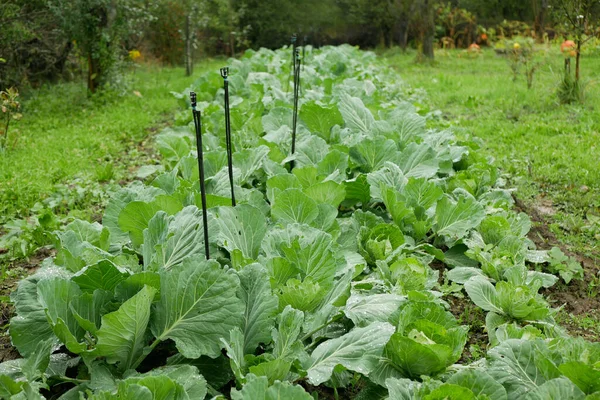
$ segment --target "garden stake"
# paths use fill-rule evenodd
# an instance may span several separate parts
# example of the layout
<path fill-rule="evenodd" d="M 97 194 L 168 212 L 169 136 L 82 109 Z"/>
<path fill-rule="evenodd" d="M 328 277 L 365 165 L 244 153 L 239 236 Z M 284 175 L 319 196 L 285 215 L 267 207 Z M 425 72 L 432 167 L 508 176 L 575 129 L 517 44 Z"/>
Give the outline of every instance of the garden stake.
<path fill-rule="evenodd" d="M 292 142 L 291 152 L 292 156 L 295 152 L 296 132 L 297 128 L 298 108 L 298 100 L 299 96 L 301 61 L 299 51 L 297 48 L 295 53 L 294 70 L 295 73 L 294 78 L 294 89 L 293 112 Z M 294 160 L 292 160 L 290 164 L 290 171 L 292 171 L 294 167 Z"/>
<path fill-rule="evenodd" d="M 208 226 L 207 219 L 207 208 L 204 173 L 203 158 L 202 133 L 201 112 L 196 109 L 197 103 L 196 92 L 190 92 L 190 96 L 194 121 L 196 135 L 197 151 L 199 174 L 200 194 L 201 192 L 202 211 L 204 236 L 205 244 L 205 255 L 207 260 L 210 259 L 209 248 Z"/>
<path fill-rule="evenodd" d="M 225 67 L 220 69 L 221 76 L 224 80 L 224 92 L 225 123 L 226 137 L 226 142 L 228 165 L 228 169 L 231 191 L 232 206 L 235 207 L 236 205 L 234 190 L 232 156 L 231 132 L 230 121 L 229 91 L 228 86 L 228 78 L 229 68 Z"/>

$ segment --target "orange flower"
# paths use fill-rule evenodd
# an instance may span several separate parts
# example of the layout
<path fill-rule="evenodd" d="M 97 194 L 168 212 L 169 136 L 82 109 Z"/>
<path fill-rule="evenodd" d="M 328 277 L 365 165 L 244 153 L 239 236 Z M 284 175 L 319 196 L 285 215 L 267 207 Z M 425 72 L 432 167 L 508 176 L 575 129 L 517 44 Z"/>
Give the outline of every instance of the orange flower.
<path fill-rule="evenodd" d="M 560 47 L 562 53 L 566 53 L 568 52 L 570 53 L 574 51 L 576 47 L 576 44 L 571 40 L 567 40 L 563 42 Z"/>
<path fill-rule="evenodd" d="M 480 50 L 480 46 L 475 43 L 474 43 L 470 45 L 468 49 L 469 52 L 479 52 Z"/>

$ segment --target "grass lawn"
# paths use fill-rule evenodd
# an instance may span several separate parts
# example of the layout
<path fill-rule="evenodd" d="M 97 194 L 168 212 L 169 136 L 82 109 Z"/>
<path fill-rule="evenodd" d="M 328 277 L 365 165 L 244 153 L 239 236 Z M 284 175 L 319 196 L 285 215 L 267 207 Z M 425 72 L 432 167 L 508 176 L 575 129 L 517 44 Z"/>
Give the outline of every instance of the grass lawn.
<path fill-rule="evenodd" d="M 4 280 L 22 275 L 20 259 L 31 256 L 39 246 L 50 242 L 49 233 L 73 217 L 91 219 L 98 216 L 109 191 L 121 182 L 134 178 L 138 166 L 146 164 L 153 155 L 153 142 L 144 142 L 151 131 L 172 120 L 178 108 L 177 101 L 170 92 L 183 90 L 208 69 L 219 68 L 222 62 L 212 60 L 196 65 L 195 77 L 185 77 L 183 68 L 169 68 L 154 66 L 142 66 L 127 74 L 127 90 L 119 93 L 111 92 L 88 96 L 84 82 L 73 82 L 50 85 L 23 93 L 21 100 L 23 119 L 13 124 L 11 134 L 18 133 L 18 140 L 14 148 L 0 154 L 0 296 Z M 34 265 L 40 260 L 30 260 L 29 265 Z"/>
<path fill-rule="evenodd" d="M 0 224 L 17 216 L 28 216 L 35 203 L 48 197 L 55 191 L 57 184 L 71 182 L 76 179 L 89 179 L 102 182 L 123 179 L 127 174 L 127 165 L 120 162 L 125 154 L 137 151 L 137 145 L 148 133 L 148 129 L 163 121 L 170 121 L 177 106 L 176 100 L 169 92 L 184 90 L 195 78 L 185 77 L 183 69 L 144 66 L 127 76 L 129 83 L 127 91 L 117 94 L 113 93 L 88 97 L 84 83 L 76 82 L 52 85 L 24 94 L 22 101 L 23 119 L 12 126 L 18 132 L 19 138 L 15 148 L 0 155 Z M 218 68 L 221 64 L 212 61 L 197 65 L 195 76 L 201 75 L 207 68 Z"/>
<path fill-rule="evenodd" d="M 479 56 L 470 59 L 463 50 L 443 51 L 437 52 L 435 63 L 430 66 L 415 63 L 415 52 L 402 53 L 396 49 L 385 54 L 391 66 L 396 69 L 410 87 L 426 89 L 430 106 L 442 111 L 444 119 L 433 124 L 450 125 L 462 136 L 473 136 L 481 139 L 484 150 L 499 163 L 509 180 L 509 186 L 517 188 L 516 195 L 527 207 L 542 216 L 548 224 L 551 231 L 572 250 L 596 260 L 599 254 L 600 222 L 600 169 L 598 165 L 600 150 L 600 54 L 582 57 L 582 75 L 586 83 L 586 98 L 584 104 L 558 105 L 556 90 L 562 74 L 563 60 L 556 44 L 546 57 L 539 56 L 540 65 L 535 73 L 533 87 L 528 91 L 524 73 L 514 82 L 508 60 L 488 48 Z"/>

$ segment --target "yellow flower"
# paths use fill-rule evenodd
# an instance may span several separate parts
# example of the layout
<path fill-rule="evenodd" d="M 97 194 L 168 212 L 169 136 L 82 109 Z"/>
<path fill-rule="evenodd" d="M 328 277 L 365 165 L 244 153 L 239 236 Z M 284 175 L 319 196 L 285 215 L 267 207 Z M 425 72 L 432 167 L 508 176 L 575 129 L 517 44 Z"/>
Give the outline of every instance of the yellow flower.
<path fill-rule="evenodd" d="M 521 46 L 520 45 L 518 42 L 515 42 L 513 46 L 514 49 L 516 50 L 520 49 Z"/>
<path fill-rule="evenodd" d="M 134 61 L 135 61 L 141 58 L 142 56 L 141 52 L 138 50 L 134 50 L 136 49 L 129 51 L 129 58 Z"/>

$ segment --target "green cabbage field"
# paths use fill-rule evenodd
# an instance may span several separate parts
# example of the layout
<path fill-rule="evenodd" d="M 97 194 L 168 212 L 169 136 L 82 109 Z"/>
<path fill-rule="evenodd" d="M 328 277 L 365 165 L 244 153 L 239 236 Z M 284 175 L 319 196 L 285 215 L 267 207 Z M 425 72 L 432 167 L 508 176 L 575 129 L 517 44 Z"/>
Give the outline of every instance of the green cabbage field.
<path fill-rule="evenodd" d="M 231 206 L 223 114 L 223 80 L 217 70 L 202 77 L 183 93 L 174 93 L 183 105 L 175 123 L 156 138 L 161 161 L 142 168 L 147 182 L 134 181 L 111 197 L 101 224 L 75 220 L 56 236 L 57 257 L 45 260 L 38 272 L 20 282 L 13 298 L 17 315 L 10 322 L 10 337 L 23 358 L 0 364 L 0 397 L 8 399 L 232 399 L 236 400 L 365 399 L 417 400 L 600 399 L 600 344 L 571 337 L 554 320 L 556 312 L 539 291 L 582 274 L 581 266 L 560 253 L 538 250 L 527 236 L 532 223 L 527 215 L 513 211 L 513 199 L 497 168 L 480 154 L 478 141 L 457 139 L 452 131 L 427 129 L 427 121 L 436 115 L 415 108 L 420 96 L 371 53 L 343 46 L 306 51 L 302 69 L 296 151 L 290 156 L 292 123 L 291 49 L 248 51 L 240 60 L 230 60 L 231 121 L 236 208 Z M 205 179 L 207 193 L 210 260 L 206 260 L 194 133 L 188 91 L 198 93 L 198 109 L 202 111 Z M 485 328 L 456 318 L 452 298 L 485 312 Z M 464 357 L 473 331 L 485 332 L 488 345 L 481 355 Z"/>

